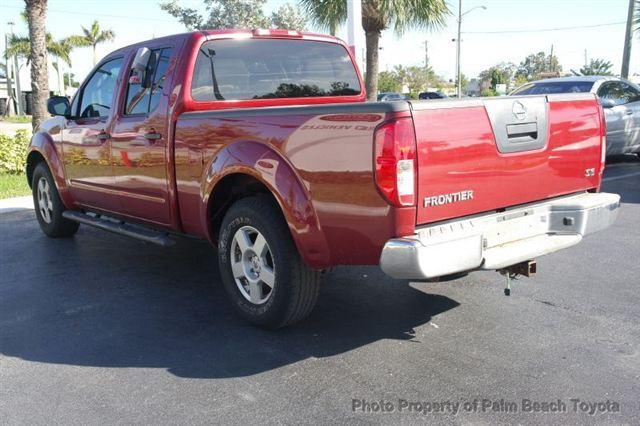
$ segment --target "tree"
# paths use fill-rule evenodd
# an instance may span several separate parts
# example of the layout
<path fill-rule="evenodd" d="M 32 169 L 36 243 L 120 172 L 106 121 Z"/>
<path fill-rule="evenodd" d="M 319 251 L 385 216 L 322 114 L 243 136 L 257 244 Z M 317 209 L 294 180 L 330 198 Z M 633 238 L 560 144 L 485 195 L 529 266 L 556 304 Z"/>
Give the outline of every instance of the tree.
<path fill-rule="evenodd" d="M 449 12 L 446 0 L 362 0 L 362 26 L 365 32 L 366 46 L 366 88 L 368 100 L 376 100 L 378 88 L 378 67 L 379 41 L 382 31 L 392 27 L 396 34 L 400 35 L 409 29 L 430 29 L 442 27 Z M 347 17 L 346 0 L 300 0 L 301 4 L 311 17 L 314 22 L 322 27 L 329 28 L 345 21 Z"/>
<path fill-rule="evenodd" d="M 189 30 L 243 28 L 249 29 L 258 28 L 276 28 L 303 31 L 306 27 L 306 20 L 300 12 L 297 7 L 287 4 L 283 5 L 269 17 L 265 16 L 263 9 L 267 0 L 203 0 L 208 16 L 203 16 L 195 9 L 179 6 L 178 0 L 173 0 L 159 4 L 161 8 L 176 18 Z"/>
<path fill-rule="evenodd" d="M 524 76 L 529 81 L 536 79 L 541 73 L 556 72 L 562 72 L 562 67 L 559 63 L 558 58 L 554 55 L 547 55 L 542 51 L 535 54 L 531 54 L 524 59 L 517 68 L 516 76 Z"/>
<path fill-rule="evenodd" d="M 314 1 L 310 0 L 306 1 L 302 0 L 300 3 L 307 15 L 312 17 L 312 20 L 316 22 L 319 26 L 326 28 L 332 36 L 336 36 L 337 28 L 345 21 L 347 14 L 347 1 L 319 0 Z"/>
<path fill-rule="evenodd" d="M 30 47 L 31 77 L 31 85 L 33 98 L 32 119 L 32 126 L 34 130 L 47 118 L 46 102 L 49 95 L 48 80 L 47 53 L 45 20 L 46 16 L 47 0 L 25 0 L 28 20 Z"/>
<path fill-rule="evenodd" d="M 47 53 L 62 60 L 70 66 L 71 64 L 70 54 L 74 46 L 72 42 L 67 38 L 55 41 L 50 33 L 46 33 L 45 39 Z M 30 38 L 26 36 L 10 35 L 8 47 L 5 53 L 6 56 L 16 56 L 27 59 L 30 62 L 31 48 Z"/>
<path fill-rule="evenodd" d="M 580 69 L 580 73 L 583 75 L 599 75 L 608 76 L 613 75 L 612 71 L 613 65 L 610 61 L 606 61 L 603 59 L 591 59 L 588 65 L 585 66 Z"/>
<path fill-rule="evenodd" d="M 379 73 L 378 80 L 378 88 L 380 92 L 400 92 L 402 89 L 402 82 L 396 72 L 390 71 L 383 71 Z"/>
<path fill-rule="evenodd" d="M 115 34 L 111 29 L 105 30 L 101 29 L 98 21 L 94 20 L 92 23 L 90 28 L 88 29 L 83 26 L 81 26 L 83 34 L 81 35 L 70 36 L 68 40 L 73 46 L 84 47 L 92 47 L 93 55 L 93 64 L 96 65 L 98 59 L 96 49 L 97 45 L 115 39 Z"/>
<path fill-rule="evenodd" d="M 481 81 L 486 81 L 490 82 L 491 88 L 495 91 L 498 84 L 504 84 L 509 85 L 514 74 L 516 66 L 512 63 L 507 63 L 503 62 L 489 68 L 489 69 L 483 71 L 478 75 Z"/>
<path fill-rule="evenodd" d="M 64 85 L 67 86 L 75 88 L 78 88 L 80 84 L 79 82 L 75 80 L 75 74 L 71 72 L 63 73 Z"/>
<path fill-rule="evenodd" d="M 273 12 L 270 18 L 270 27 L 282 29 L 288 29 L 302 31 L 306 31 L 306 26 L 307 24 L 306 19 L 302 14 L 299 8 L 287 3 L 279 7 L 277 11 Z"/>
<path fill-rule="evenodd" d="M 469 80 L 468 79 L 463 72 L 460 75 L 461 84 L 460 85 L 462 94 L 463 93 L 465 93 L 467 88 L 469 84 Z M 455 86 L 457 89 L 457 81 L 455 81 Z"/>
<path fill-rule="evenodd" d="M 634 19 L 635 29 L 636 32 L 640 32 L 640 0 L 636 0 L 635 3 Z"/>

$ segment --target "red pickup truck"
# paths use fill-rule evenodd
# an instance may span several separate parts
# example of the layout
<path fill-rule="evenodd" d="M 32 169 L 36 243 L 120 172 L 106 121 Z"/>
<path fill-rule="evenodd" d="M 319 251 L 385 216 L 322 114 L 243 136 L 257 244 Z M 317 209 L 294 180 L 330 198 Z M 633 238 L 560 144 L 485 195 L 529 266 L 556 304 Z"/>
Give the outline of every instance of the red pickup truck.
<path fill-rule="evenodd" d="M 336 265 L 379 265 L 386 274 L 399 279 L 425 280 L 480 269 L 527 273 L 527 261 L 575 244 L 586 235 L 609 226 L 617 215 L 619 196 L 598 192 L 604 165 L 605 130 L 602 111 L 594 95 L 524 96 L 492 99 L 366 102 L 362 78 L 345 43 L 330 36 L 275 30 L 196 32 L 151 40 L 117 50 L 101 60 L 72 99 L 52 97 L 47 105 L 52 116 L 33 135 L 26 167 L 40 228 L 50 237 L 71 237 L 82 223 L 161 245 L 171 245 L 174 235 L 184 234 L 208 240 L 217 247 L 221 276 L 228 296 L 241 315 L 256 325 L 273 328 L 297 322 L 310 313 L 318 296 L 321 272 Z"/>

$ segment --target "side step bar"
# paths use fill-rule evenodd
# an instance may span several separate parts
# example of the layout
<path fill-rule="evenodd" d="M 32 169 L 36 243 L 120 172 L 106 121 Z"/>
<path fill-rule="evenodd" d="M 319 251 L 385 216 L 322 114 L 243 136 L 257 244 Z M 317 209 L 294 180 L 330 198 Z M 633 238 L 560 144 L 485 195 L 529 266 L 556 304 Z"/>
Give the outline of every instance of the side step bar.
<path fill-rule="evenodd" d="M 114 233 L 130 237 L 164 247 L 168 247 L 174 245 L 175 241 L 169 237 L 167 233 L 148 228 L 143 226 L 130 224 L 125 222 L 114 219 L 109 219 L 91 215 L 76 211 L 67 210 L 62 213 L 63 218 L 94 227 Z"/>

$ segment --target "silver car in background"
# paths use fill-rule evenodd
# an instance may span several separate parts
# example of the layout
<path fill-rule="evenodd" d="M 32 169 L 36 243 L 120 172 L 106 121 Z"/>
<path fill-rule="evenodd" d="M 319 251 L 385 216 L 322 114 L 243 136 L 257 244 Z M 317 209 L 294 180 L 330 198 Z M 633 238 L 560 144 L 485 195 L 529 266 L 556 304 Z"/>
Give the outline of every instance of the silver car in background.
<path fill-rule="evenodd" d="M 604 109 L 607 129 L 607 156 L 634 153 L 640 155 L 640 87 L 632 82 L 615 77 L 601 76 L 575 76 L 540 80 L 528 83 L 511 92 L 510 95 L 534 95 L 545 94 L 591 92 L 597 95 Z"/>

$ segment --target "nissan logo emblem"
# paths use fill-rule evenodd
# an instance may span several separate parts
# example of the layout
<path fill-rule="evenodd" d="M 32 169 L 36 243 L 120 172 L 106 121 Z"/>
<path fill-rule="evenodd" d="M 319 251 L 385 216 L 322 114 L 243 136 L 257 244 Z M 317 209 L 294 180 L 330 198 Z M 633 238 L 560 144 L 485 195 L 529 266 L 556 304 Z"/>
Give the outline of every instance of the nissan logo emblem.
<path fill-rule="evenodd" d="M 519 120 L 524 120 L 526 117 L 527 111 L 525 107 L 521 102 L 517 101 L 516 100 L 513 104 L 512 111 L 515 118 Z"/>

